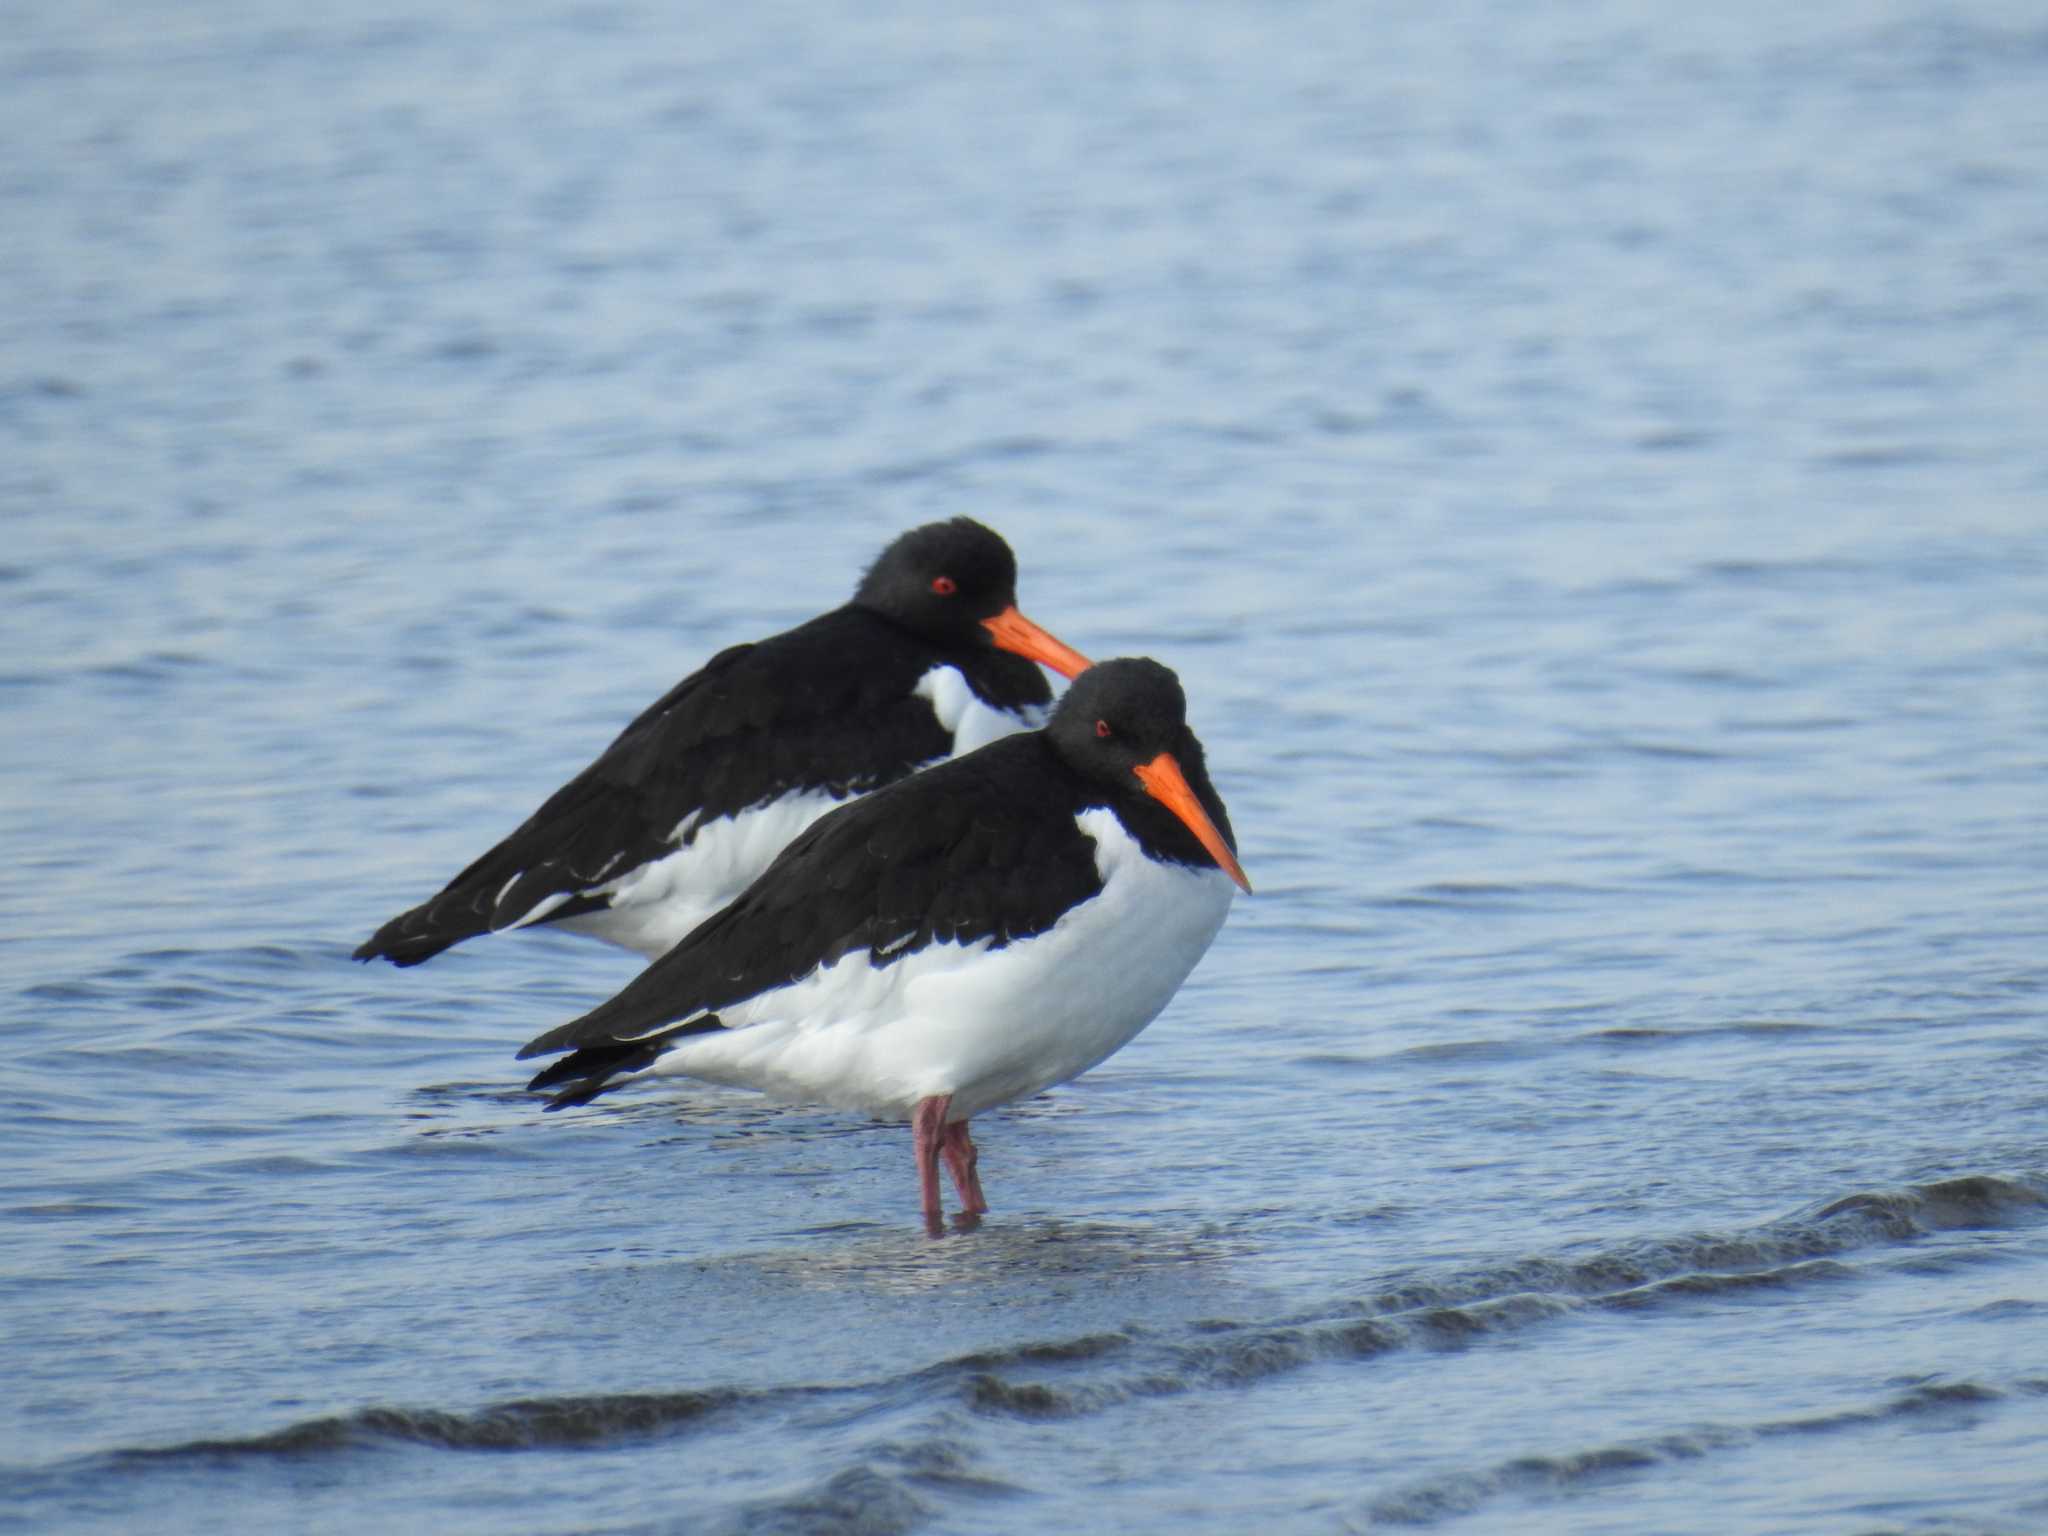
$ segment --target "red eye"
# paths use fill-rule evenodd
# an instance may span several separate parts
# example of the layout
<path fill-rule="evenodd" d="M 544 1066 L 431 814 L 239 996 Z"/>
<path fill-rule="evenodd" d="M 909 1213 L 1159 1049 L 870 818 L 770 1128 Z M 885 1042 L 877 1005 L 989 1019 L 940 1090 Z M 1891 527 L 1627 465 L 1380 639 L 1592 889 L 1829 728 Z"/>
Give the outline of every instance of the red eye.
<path fill-rule="evenodd" d="M 1106 720 L 1098 719 L 1095 724 L 1095 732 L 1098 738 L 1109 738 L 1112 734 L 1112 729 Z"/>
<path fill-rule="evenodd" d="M 933 593 L 942 596 L 950 596 L 955 594 L 957 590 L 957 584 L 954 579 L 949 576 L 940 575 L 931 581 L 930 588 Z"/>

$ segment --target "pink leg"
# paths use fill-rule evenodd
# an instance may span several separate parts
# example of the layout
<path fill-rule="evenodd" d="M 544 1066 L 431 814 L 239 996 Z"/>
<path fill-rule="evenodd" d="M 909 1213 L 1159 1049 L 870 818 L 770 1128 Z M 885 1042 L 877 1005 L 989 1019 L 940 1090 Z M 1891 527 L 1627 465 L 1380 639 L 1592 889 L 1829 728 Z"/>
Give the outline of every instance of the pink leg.
<path fill-rule="evenodd" d="M 945 1125 L 942 1135 L 942 1150 L 963 1210 L 970 1215 L 984 1215 L 989 1209 L 977 1174 L 978 1152 L 971 1139 L 966 1121 Z"/>
<path fill-rule="evenodd" d="M 913 1113 L 914 1150 L 918 1166 L 922 1212 L 928 1232 L 936 1236 L 943 1232 L 943 1214 L 938 1177 L 938 1164 L 942 1147 L 951 1148 L 945 1119 L 950 1103 L 950 1095 L 939 1095 L 920 1100 Z"/>

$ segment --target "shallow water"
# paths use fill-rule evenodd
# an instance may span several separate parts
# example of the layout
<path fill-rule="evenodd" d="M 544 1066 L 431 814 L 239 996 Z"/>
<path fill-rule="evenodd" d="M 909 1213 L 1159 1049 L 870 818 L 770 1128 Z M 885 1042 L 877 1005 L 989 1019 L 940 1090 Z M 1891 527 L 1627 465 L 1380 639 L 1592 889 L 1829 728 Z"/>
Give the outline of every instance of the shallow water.
<path fill-rule="evenodd" d="M 911 1 L 842 20 L 773 5 L 724 19 L 625 4 L 409 9 L 357 0 L 290 20 L 230 4 L 35 9 L 0 48 L 0 506 L 0 1001 L 14 1084 L 0 1185 L 0 1529 L 1014 1532 L 1036 1529 L 2017 1532 L 2048 1525 L 2048 544 L 2048 225 L 2048 31 L 2029 7 L 1480 8 L 1407 18 L 1321 4 L 967 12 Z M 348 949 L 502 833 L 657 692 L 713 651 L 837 603 L 889 533 L 955 511 L 984 517 L 1019 549 L 1027 611 L 1091 654 L 1154 653 L 1180 670 L 1257 889 L 1159 1024 L 1080 1083 L 976 1122 L 994 1216 L 977 1231 L 923 1238 L 904 1130 L 673 1082 L 544 1117 L 511 1051 L 630 979 L 633 957 L 546 934 L 467 946 L 412 973 L 349 965 Z"/>

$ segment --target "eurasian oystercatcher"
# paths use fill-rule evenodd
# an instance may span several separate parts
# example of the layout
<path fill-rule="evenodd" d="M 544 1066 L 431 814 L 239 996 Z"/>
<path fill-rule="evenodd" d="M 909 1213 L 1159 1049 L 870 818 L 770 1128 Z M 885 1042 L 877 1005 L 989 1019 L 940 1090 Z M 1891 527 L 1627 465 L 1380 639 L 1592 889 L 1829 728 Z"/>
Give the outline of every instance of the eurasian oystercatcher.
<path fill-rule="evenodd" d="M 986 1212 L 967 1123 L 973 1115 L 1070 1080 L 1127 1044 L 1162 1010 L 1218 933 L 1237 886 L 1248 891 L 1224 806 L 1208 777 L 1176 674 L 1151 659 L 1116 659 L 1077 677 L 1043 730 L 1008 737 L 834 810 L 798 837 L 740 897 L 688 935 L 609 1002 L 527 1044 L 520 1058 L 569 1051 L 528 1086 L 555 1090 L 550 1109 L 585 1102 L 624 1076 L 651 1068 L 912 1123 L 924 1220 L 936 1232 L 942 1216 L 936 1165 L 943 1154 L 965 1213 Z"/>
<path fill-rule="evenodd" d="M 791 839 L 837 804 L 1009 733 L 1043 724 L 1053 696 L 1037 661 L 1072 678 L 1090 662 L 1017 611 L 1015 556 L 999 534 L 968 518 L 909 530 L 883 549 L 849 603 L 769 639 L 724 650 L 640 714 L 600 756 L 433 898 L 385 923 L 353 956 L 411 966 L 479 934 L 548 923 L 656 957 L 747 888 Z"/>

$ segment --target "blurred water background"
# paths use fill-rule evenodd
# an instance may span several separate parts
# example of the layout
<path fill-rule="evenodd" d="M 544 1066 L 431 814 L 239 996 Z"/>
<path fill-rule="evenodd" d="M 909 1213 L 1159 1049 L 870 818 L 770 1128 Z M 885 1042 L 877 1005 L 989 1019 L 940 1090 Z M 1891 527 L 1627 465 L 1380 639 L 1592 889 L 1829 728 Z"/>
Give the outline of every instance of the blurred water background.
<path fill-rule="evenodd" d="M 1085 5 L 256 4 L 10 5 L 0 71 L 0 1016 L 9 1067 L 0 1189 L 0 1530 L 573 1532 L 1294 1531 L 2027 1532 L 2048 1517 L 2048 22 L 2036 4 Z M 956 512 L 988 520 L 1019 550 L 1025 610 L 1091 654 L 1153 653 L 1179 669 L 1258 890 L 1154 1029 L 1079 1084 L 976 1123 L 995 1216 L 976 1233 L 923 1238 L 904 1130 L 675 1083 L 543 1117 L 511 1051 L 629 980 L 632 956 L 545 935 L 469 945 L 413 973 L 351 966 L 348 948 L 508 829 L 640 707 L 711 653 L 832 606 L 895 530 Z"/>

